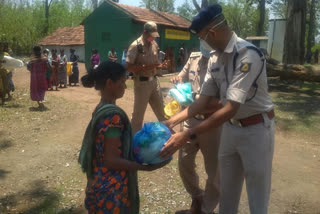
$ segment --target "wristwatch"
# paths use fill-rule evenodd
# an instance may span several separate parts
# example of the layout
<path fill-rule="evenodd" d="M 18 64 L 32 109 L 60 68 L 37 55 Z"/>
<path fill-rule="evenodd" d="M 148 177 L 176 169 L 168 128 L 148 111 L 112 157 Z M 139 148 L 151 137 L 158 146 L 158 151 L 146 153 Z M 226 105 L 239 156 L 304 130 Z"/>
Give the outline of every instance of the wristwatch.
<path fill-rule="evenodd" d="M 188 130 L 189 139 L 191 140 L 195 140 L 197 137 L 197 135 L 193 132 L 190 130 Z"/>

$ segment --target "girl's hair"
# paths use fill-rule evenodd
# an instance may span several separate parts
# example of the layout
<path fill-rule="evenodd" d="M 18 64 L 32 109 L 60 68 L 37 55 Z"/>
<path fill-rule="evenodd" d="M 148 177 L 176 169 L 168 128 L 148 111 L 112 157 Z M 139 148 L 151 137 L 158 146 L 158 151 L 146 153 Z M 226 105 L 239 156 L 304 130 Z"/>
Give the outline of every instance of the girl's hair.
<path fill-rule="evenodd" d="M 40 58 L 41 56 L 41 47 L 39 46 L 34 46 L 33 48 L 33 52 L 36 57 Z"/>
<path fill-rule="evenodd" d="M 96 49 L 92 49 L 92 53 L 95 54 L 99 53 L 98 52 L 98 50 Z"/>
<path fill-rule="evenodd" d="M 126 71 L 124 67 L 120 64 L 115 62 L 109 61 L 105 61 L 100 64 L 97 68 L 90 71 L 86 75 L 81 78 L 81 81 L 84 87 L 90 88 L 95 87 L 96 90 L 103 90 L 106 82 L 109 78 L 110 79 L 115 82 L 115 81 L 119 80 L 124 76 Z"/>

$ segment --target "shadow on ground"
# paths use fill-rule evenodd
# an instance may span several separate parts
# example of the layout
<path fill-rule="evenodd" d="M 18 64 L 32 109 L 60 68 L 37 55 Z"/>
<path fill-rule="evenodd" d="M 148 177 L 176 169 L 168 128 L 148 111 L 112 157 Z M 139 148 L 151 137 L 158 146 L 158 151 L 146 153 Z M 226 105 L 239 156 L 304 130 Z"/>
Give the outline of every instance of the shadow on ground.
<path fill-rule="evenodd" d="M 4 179 L 7 175 L 7 174 L 11 172 L 9 171 L 5 171 L 7 170 L 0 169 L 0 179 Z"/>
<path fill-rule="evenodd" d="M 49 108 L 45 107 L 42 108 L 38 107 L 31 107 L 30 106 L 29 111 L 34 112 L 41 112 L 51 110 Z"/>
<path fill-rule="evenodd" d="M 4 150 L 12 146 L 13 146 L 13 144 L 11 140 L 6 139 L 5 135 L 6 135 L 4 131 L 0 131 L 0 151 Z"/>
<path fill-rule="evenodd" d="M 286 130 L 290 130 L 290 127 L 297 126 L 297 124 L 302 127 L 311 128 L 319 123 L 320 111 L 319 112 L 320 100 L 320 83 L 312 83 L 300 81 L 282 81 L 276 78 L 269 80 L 269 86 L 270 92 L 274 92 L 277 94 L 273 97 L 273 101 L 276 106 L 276 109 L 283 113 L 283 115 L 276 115 L 279 125 Z M 298 123 L 293 124 L 293 119 Z"/>
<path fill-rule="evenodd" d="M 14 213 L 19 209 L 19 213 L 26 214 L 37 214 L 41 213 L 46 214 L 63 214 L 78 213 L 77 208 L 71 207 L 72 208 L 59 209 L 59 203 L 61 199 L 61 195 L 57 191 L 51 190 L 45 185 L 45 181 L 37 180 L 32 183 L 30 189 L 26 191 L 12 194 L 4 196 L 0 198 L 0 213 Z"/>

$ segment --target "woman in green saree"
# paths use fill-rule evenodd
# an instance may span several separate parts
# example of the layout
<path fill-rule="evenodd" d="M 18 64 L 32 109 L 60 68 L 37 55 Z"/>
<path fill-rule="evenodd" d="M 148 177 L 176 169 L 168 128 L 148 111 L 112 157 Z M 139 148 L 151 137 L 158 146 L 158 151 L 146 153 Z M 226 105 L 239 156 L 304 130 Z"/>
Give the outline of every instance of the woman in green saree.
<path fill-rule="evenodd" d="M 79 162 L 83 170 L 87 175 L 87 182 L 85 206 L 89 213 L 102 214 L 139 214 L 139 198 L 137 176 L 137 170 L 151 171 L 164 166 L 167 162 L 157 165 L 143 165 L 136 163 L 133 156 L 132 141 L 132 135 L 130 122 L 125 112 L 116 105 L 116 100 L 123 96 L 126 88 L 126 75 L 125 68 L 121 65 L 117 63 L 108 61 L 100 64 L 98 68 L 83 76 L 81 80 L 84 87 L 93 87 L 101 92 L 101 98 L 100 102 L 93 113 L 92 118 L 87 128 L 83 141 L 79 157 Z"/>

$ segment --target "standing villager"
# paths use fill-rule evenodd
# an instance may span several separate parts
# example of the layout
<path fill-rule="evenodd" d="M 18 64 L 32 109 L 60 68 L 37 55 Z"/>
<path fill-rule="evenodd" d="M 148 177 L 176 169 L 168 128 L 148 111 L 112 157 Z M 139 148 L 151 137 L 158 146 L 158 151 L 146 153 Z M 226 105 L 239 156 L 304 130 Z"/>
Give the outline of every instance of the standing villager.
<path fill-rule="evenodd" d="M 59 62 L 60 60 L 56 49 L 53 49 L 52 52 L 51 61 L 52 69 L 51 80 L 52 84 L 56 87 L 56 91 L 58 91 L 59 81 Z M 53 87 L 52 88 L 53 90 Z"/>
<path fill-rule="evenodd" d="M 67 67 L 66 69 L 67 63 L 67 56 L 65 54 L 63 49 L 60 50 L 59 61 L 59 73 L 58 71 L 59 77 L 59 87 L 62 88 L 62 87 L 65 88 L 67 87 Z"/>
<path fill-rule="evenodd" d="M 155 40 L 156 37 L 160 37 L 157 31 L 157 25 L 153 22 L 147 22 L 144 26 L 144 31 L 142 35 L 130 45 L 129 49 L 128 49 L 126 62 L 128 71 L 133 73 L 134 85 L 134 108 L 132 116 L 132 120 L 133 132 L 134 134 L 142 128 L 144 116 L 148 103 L 150 104 L 153 110 L 159 121 L 165 120 L 164 107 L 162 95 L 159 82 L 157 76 L 157 69 L 161 69 L 164 65 L 159 63 L 158 52 L 158 46 Z"/>
<path fill-rule="evenodd" d="M 108 52 L 108 60 L 112 61 L 113 62 L 117 62 L 118 59 L 117 52 L 116 52 L 114 47 L 112 47 L 111 51 Z"/>
<path fill-rule="evenodd" d="M 30 59 L 30 61 L 28 64 L 28 70 L 29 70 L 31 74 L 30 89 L 31 100 L 37 102 L 39 106 L 39 107 L 42 111 L 45 107 L 43 103 L 44 98 L 46 90 L 47 90 L 47 84 L 45 76 L 46 72 L 48 68 L 48 62 L 47 58 L 43 57 L 41 54 L 41 50 L 40 46 L 34 46 L 33 49 L 33 54 Z"/>
<path fill-rule="evenodd" d="M 72 75 L 69 76 L 69 85 L 74 84 L 75 87 L 79 81 L 79 69 L 78 65 L 79 55 L 78 57 L 75 53 L 75 50 L 74 49 L 70 49 L 70 62 L 72 62 Z"/>
<path fill-rule="evenodd" d="M 97 49 L 93 49 L 92 51 L 91 60 L 91 69 L 95 69 L 100 63 L 100 56 Z"/>
<path fill-rule="evenodd" d="M 8 72 L 3 66 L 2 68 L 2 64 L 6 61 L 4 61 L 4 55 L 5 55 L 4 51 L 5 47 L 5 43 L 1 42 L 0 43 L 0 90 L 1 104 L 4 105 L 5 103 L 5 97 L 7 93 L 7 88 L 8 90 L 7 83 L 8 82 L 7 79 Z"/>
<path fill-rule="evenodd" d="M 196 115 L 206 109 L 211 108 L 210 103 L 221 101 L 223 107 L 217 110 L 208 118 L 189 130 L 173 134 L 160 153 L 163 158 L 169 157 L 189 140 L 196 140 L 198 136 L 222 125 L 221 141 L 219 151 L 220 189 L 219 214 L 232 214 L 237 213 L 243 184 L 245 180 L 251 214 L 267 214 L 271 187 L 272 164 L 274 148 L 274 133 L 275 129 L 273 104 L 268 91 L 266 68 L 266 58 L 259 48 L 237 36 L 229 27 L 222 12 L 222 7 L 216 3 L 201 11 L 193 20 L 189 30 L 198 36 L 203 44 L 216 51 L 211 53 L 208 65 L 208 70 L 200 92 L 200 97 L 190 106 L 170 119 L 165 123 L 171 128 L 183 121 Z"/>
<path fill-rule="evenodd" d="M 7 88 L 8 100 L 11 100 L 12 98 L 11 94 L 9 93 L 14 92 L 15 88 L 13 81 L 13 73 L 15 69 L 13 68 L 10 69 L 7 69 L 7 84 L 6 82 Z M 12 55 L 12 51 L 10 47 L 9 49 L 9 45 L 6 41 L 4 44 L 4 54 L 5 56 L 9 56 Z"/>
<path fill-rule="evenodd" d="M 49 52 L 51 52 L 47 49 L 46 49 L 44 50 L 43 51 L 43 55 L 46 59 L 47 57 L 48 63 L 48 68 L 46 72 L 46 73 L 45 77 L 46 75 L 47 86 L 47 90 L 52 91 L 53 89 L 51 80 L 52 72 L 52 67 L 51 60 L 49 56 Z"/>

